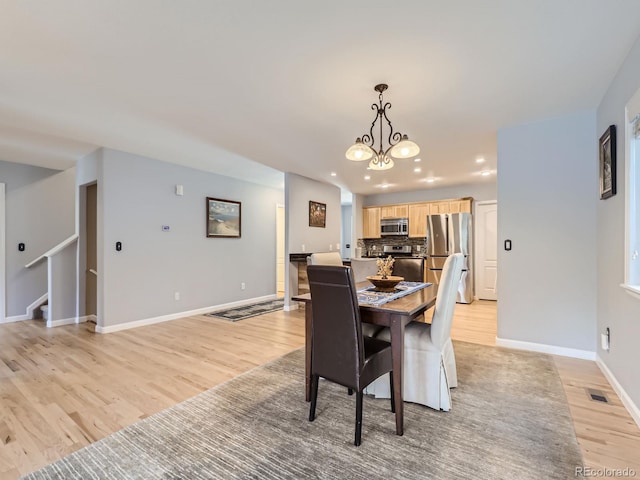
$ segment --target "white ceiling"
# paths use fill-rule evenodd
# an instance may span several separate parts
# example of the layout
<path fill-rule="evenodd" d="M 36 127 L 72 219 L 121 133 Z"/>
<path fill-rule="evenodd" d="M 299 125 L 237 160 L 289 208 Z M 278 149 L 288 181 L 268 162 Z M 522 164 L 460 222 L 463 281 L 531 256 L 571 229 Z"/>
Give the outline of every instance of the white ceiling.
<path fill-rule="evenodd" d="M 62 169 L 100 145 L 201 169 L 278 186 L 283 176 L 273 169 L 291 172 L 335 184 L 356 193 L 375 193 L 384 182 L 394 191 L 487 181 L 476 174 L 481 168 L 496 169 L 496 133 L 499 128 L 585 109 L 595 109 L 640 31 L 640 0 L 421 0 L 399 1 L 203 0 L 138 0 L 134 2 L 94 0 L 0 0 L 0 159 Z M 388 113 L 394 127 L 421 145 L 421 174 L 415 174 L 413 160 L 396 161 L 396 168 L 386 172 L 371 172 L 371 181 L 364 181 L 366 164 L 346 161 L 343 151 L 370 127 L 374 113 L 369 106 L 378 99 L 372 87 L 381 82 L 390 84 L 384 99 L 394 105 Z M 484 168 L 474 163 L 478 155 L 487 159 Z M 426 176 L 441 178 L 433 184 L 423 183 Z"/>

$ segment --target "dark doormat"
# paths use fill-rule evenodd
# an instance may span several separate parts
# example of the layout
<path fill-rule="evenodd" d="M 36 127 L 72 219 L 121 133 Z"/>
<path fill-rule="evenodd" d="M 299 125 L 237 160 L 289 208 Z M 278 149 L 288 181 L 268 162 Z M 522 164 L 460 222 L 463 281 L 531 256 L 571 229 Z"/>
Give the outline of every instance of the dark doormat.
<path fill-rule="evenodd" d="M 259 315 L 283 309 L 284 303 L 284 299 L 276 299 L 242 306 L 230 309 L 213 312 L 204 315 L 207 316 L 224 319 L 233 322 Z"/>

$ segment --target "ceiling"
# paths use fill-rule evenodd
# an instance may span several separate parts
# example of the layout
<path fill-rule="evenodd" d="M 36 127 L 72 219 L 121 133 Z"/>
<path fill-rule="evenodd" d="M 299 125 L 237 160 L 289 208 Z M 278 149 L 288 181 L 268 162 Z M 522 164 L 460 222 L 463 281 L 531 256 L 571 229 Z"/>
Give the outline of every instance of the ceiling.
<path fill-rule="evenodd" d="M 200 0 L 72 1 L 0 0 L 0 159 L 59 169 L 69 168 L 81 156 L 103 146 L 265 184 L 282 185 L 282 171 L 294 172 L 361 194 L 405 190 L 493 180 L 478 174 L 483 168 L 495 173 L 497 129 L 576 111 L 596 108 L 632 45 L 640 35 L 640 3 L 636 0 L 475 0 L 345 1 L 306 2 L 298 0 Z M 422 147 L 419 174 L 412 160 L 397 160 L 394 170 L 367 173 L 366 164 L 347 161 L 343 154 L 356 137 L 366 133 L 375 116 L 370 105 L 378 100 L 373 85 L 383 82 L 390 86 L 384 96 L 393 106 L 388 113 L 395 129 L 407 134 Z M 426 177 L 437 177 L 436 183 L 425 183 Z M 475 164 L 478 157 L 486 159 L 483 165 Z"/>

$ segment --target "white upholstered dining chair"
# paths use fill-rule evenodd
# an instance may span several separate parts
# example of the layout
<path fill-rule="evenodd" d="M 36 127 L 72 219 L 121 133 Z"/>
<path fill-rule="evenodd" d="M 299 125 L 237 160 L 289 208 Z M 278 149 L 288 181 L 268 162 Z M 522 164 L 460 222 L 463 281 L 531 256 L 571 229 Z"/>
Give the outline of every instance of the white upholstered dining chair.
<path fill-rule="evenodd" d="M 308 264 L 313 265 L 328 265 L 343 266 L 343 262 L 341 256 L 339 252 L 322 252 L 320 253 L 315 253 L 311 254 L 308 258 Z"/>
<path fill-rule="evenodd" d="M 377 263 L 377 259 L 373 258 L 351 258 L 351 268 L 353 272 L 354 278 L 356 283 L 360 282 L 364 282 L 367 280 L 366 276 L 373 276 L 377 275 L 378 270 Z"/>
<path fill-rule="evenodd" d="M 460 281 L 464 259 L 463 254 L 455 254 L 448 257 L 444 265 L 431 324 L 413 322 L 405 327 L 403 373 L 403 399 L 410 402 L 422 404 L 437 410 L 450 410 L 451 406 L 450 388 L 457 387 L 457 372 L 454 352 L 450 334 L 458 287 Z M 366 393 L 374 395 L 378 398 L 390 398 L 389 380 L 385 374 L 366 388 Z M 390 331 L 385 328 L 375 337 L 390 341 Z"/>

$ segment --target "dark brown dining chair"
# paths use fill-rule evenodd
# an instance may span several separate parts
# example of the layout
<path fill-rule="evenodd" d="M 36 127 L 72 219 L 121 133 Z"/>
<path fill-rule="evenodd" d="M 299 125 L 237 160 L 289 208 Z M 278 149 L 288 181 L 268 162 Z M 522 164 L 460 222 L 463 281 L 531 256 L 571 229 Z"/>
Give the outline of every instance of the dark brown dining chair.
<path fill-rule="evenodd" d="M 361 442 L 363 395 L 364 388 L 379 377 L 389 372 L 391 386 L 393 381 L 391 346 L 389 342 L 370 337 L 364 337 L 362 333 L 360 314 L 353 275 L 350 267 L 334 266 L 310 265 L 307 269 L 311 295 L 312 324 L 311 383 L 311 402 L 309 416 L 309 421 L 315 420 L 319 378 L 322 377 L 356 392 L 355 446 L 359 446 Z M 391 400 L 391 411 L 395 412 L 394 400 L 392 395 Z"/>
<path fill-rule="evenodd" d="M 405 258 L 401 257 L 399 258 L 395 258 L 393 268 L 393 275 L 403 277 L 405 281 L 414 282 L 424 282 L 424 258 Z"/>

